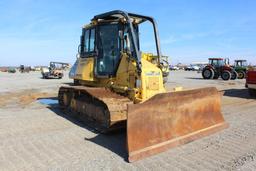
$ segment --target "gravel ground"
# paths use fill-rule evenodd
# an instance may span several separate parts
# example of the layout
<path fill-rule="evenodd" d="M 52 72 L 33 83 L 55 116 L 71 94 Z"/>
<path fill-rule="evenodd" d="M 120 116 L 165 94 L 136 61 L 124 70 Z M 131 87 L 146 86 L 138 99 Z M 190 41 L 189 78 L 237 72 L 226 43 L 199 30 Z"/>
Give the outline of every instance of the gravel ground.
<path fill-rule="evenodd" d="M 62 114 L 59 110 L 57 104 L 44 105 L 34 100 L 27 103 L 21 103 L 25 95 L 34 99 L 44 97 L 46 94 L 55 100 L 58 87 L 62 84 L 68 84 L 72 82 L 66 76 L 60 80 L 56 79 L 42 80 L 40 73 L 35 72 L 27 74 L 14 73 L 16 74 L 0 73 L 0 116 L 0 170 L 8 170 L 12 171 L 17 170 L 81 170 L 256 170 L 256 117 L 255 113 L 256 109 L 256 100 L 250 98 L 244 86 L 244 80 L 238 80 L 225 82 L 221 80 L 205 80 L 201 79 L 201 75 L 195 72 L 175 71 L 170 73 L 170 77 L 166 89 L 171 90 L 176 86 L 182 86 L 187 89 L 210 86 L 215 86 L 220 90 L 225 90 L 222 102 L 222 109 L 225 119 L 230 125 L 230 127 L 218 133 L 170 150 L 154 156 L 132 163 L 127 163 L 127 156 L 125 148 L 125 134 L 121 132 L 109 135 L 105 135 L 97 134 L 91 129 Z"/>

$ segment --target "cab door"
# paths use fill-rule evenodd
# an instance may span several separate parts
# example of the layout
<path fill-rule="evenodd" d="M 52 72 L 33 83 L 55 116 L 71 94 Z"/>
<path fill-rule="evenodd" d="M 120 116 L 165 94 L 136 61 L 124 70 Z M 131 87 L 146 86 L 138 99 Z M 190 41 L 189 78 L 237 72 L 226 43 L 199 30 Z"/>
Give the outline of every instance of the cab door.
<path fill-rule="evenodd" d="M 97 50 L 98 52 L 97 57 L 95 61 L 96 62 L 95 69 L 95 75 L 99 78 L 105 78 L 114 77 L 116 73 L 118 66 L 120 62 L 120 51 L 121 51 L 120 47 L 119 28 L 119 24 L 117 23 L 110 23 L 106 24 L 102 24 L 97 26 Z"/>
<path fill-rule="evenodd" d="M 83 29 L 83 32 L 81 38 L 81 42 L 79 50 L 79 55 L 81 56 L 78 58 L 77 71 L 76 69 L 75 79 L 89 81 L 94 81 L 94 60 L 96 56 L 95 45 L 95 28 L 91 28 L 87 29 Z"/>

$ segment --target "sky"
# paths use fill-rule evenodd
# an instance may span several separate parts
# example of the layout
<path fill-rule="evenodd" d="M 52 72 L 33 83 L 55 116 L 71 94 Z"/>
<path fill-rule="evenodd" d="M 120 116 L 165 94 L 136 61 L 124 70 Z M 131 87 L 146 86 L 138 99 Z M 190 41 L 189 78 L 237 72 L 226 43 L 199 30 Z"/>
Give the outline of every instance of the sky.
<path fill-rule="evenodd" d="M 0 0 L 0 66 L 15 65 L 47 65 L 51 61 L 59 61 L 73 63 L 75 62 L 82 26 L 90 22 L 94 15 L 118 9 L 154 17 L 157 21 L 160 37 L 162 53 L 168 56 L 171 64 L 182 63 L 188 64 L 192 62 L 205 62 L 210 57 L 218 57 L 229 58 L 232 60 L 240 58 L 247 59 L 249 63 L 256 64 L 256 0 L 250 0 L 153 0 L 93 0 L 58 0 Z M 155 46 L 151 30 L 146 26 L 141 31 L 141 49 L 146 52 L 155 52 Z"/>

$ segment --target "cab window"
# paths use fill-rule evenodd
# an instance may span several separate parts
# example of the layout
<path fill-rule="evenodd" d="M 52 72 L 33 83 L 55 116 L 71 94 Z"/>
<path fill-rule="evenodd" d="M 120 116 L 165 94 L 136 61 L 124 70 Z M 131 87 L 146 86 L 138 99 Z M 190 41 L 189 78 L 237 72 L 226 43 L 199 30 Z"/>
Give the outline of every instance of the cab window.
<path fill-rule="evenodd" d="M 91 28 L 93 29 L 88 29 L 84 31 L 84 33 L 82 37 L 81 44 L 81 53 L 83 57 L 83 55 L 87 56 L 95 52 L 95 28 Z"/>
<path fill-rule="evenodd" d="M 95 29 L 91 29 L 90 32 L 89 48 L 89 52 L 94 52 L 95 50 Z"/>
<path fill-rule="evenodd" d="M 88 51 L 89 44 L 89 40 L 90 30 L 86 30 L 85 35 L 85 42 L 84 40 L 85 43 L 84 48 L 84 52 L 87 53 Z"/>

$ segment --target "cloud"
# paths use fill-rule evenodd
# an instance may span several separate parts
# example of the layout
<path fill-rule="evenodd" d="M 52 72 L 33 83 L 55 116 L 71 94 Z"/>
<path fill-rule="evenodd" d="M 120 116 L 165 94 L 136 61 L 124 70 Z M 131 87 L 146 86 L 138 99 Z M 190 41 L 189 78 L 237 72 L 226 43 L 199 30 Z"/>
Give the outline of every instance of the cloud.
<path fill-rule="evenodd" d="M 226 31 L 223 30 L 223 31 L 204 32 L 190 33 L 186 33 L 178 35 L 172 35 L 166 36 L 168 37 L 164 39 L 160 42 L 164 45 L 169 44 L 173 44 L 177 42 L 187 41 L 191 40 L 195 40 L 200 38 L 204 38 L 214 36 L 219 36 L 225 33 Z"/>
<path fill-rule="evenodd" d="M 170 35 L 170 36 L 166 38 L 161 41 L 161 44 L 165 45 L 166 44 L 171 44 L 177 41 L 177 37 L 176 39 L 173 35 Z"/>

